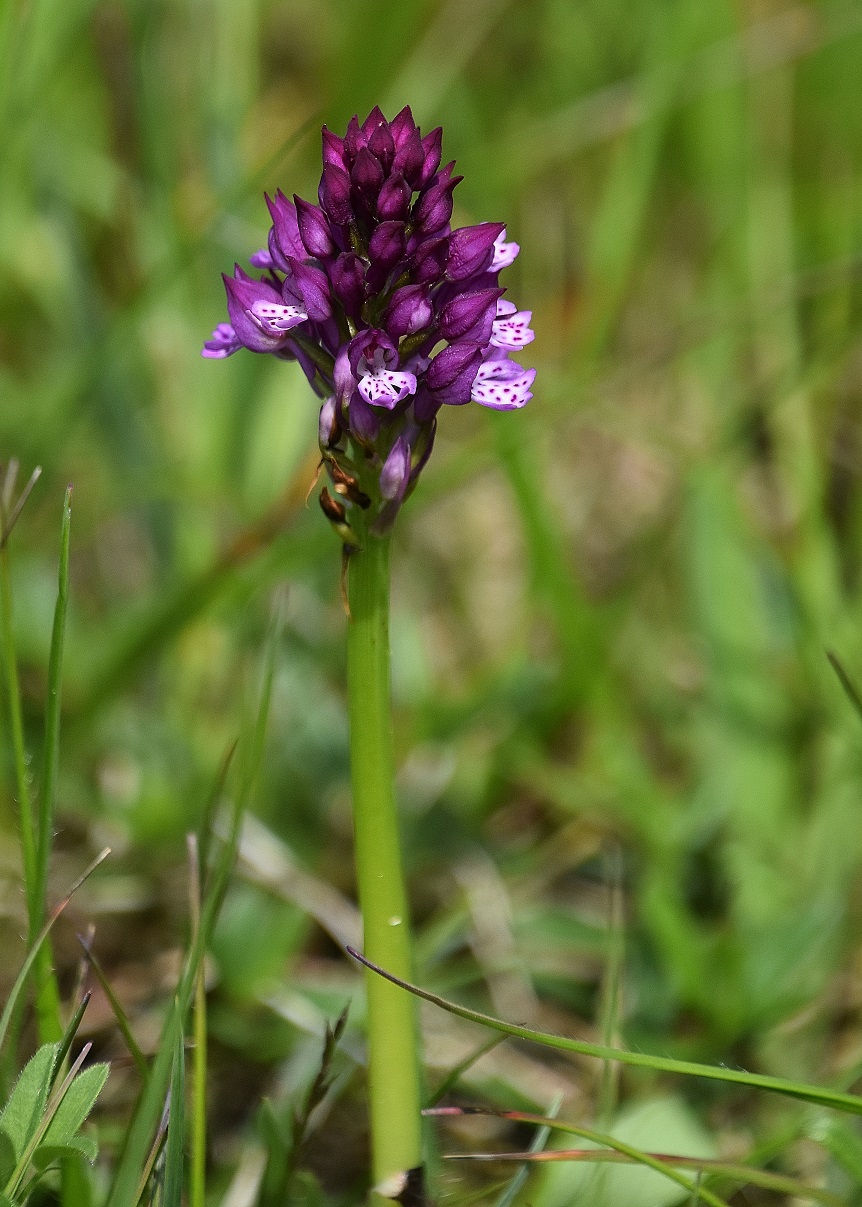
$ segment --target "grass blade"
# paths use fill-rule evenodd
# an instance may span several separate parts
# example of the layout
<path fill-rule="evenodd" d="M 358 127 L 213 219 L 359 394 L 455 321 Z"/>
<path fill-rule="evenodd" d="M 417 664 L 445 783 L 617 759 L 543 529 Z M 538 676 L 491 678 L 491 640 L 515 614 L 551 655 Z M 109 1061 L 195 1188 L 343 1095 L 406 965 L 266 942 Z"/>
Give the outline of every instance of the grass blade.
<path fill-rule="evenodd" d="M 436 1089 L 431 1092 L 427 1101 L 427 1108 L 433 1107 L 448 1093 L 455 1087 L 463 1075 L 467 1071 L 485 1055 L 504 1041 L 505 1037 L 501 1035 L 495 1035 L 468 1055 L 446 1075 Z"/>
<path fill-rule="evenodd" d="M 32 945 L 15 981 L 5 1004 L 0 1020 L 0 1048 L 2 1048 L 18 998 L 36 959 L 39 951 L 54 924 L 68 904 L 75 892 L 92 873 L 104 860 L 111 851 L 106 847 L 75 882 L 61 902 L 56 906 Z"/>
<path fill-rule="evenodd" d="M 826 1207 L 842 1207 L 843 1201 L 828 1191 L 806 1185 L 791 1177 L 759 1169 L 745 1163 L 714 1159 L 653 1152 L 642 1154 L 669 1165 L 693 1170 L 704 1176 L 718 1177 L 767 1189 L 805 1201 L 821 1203 Z M 574 1161 L 609 1163 L 629 1163 L 634 1159 L 618 1148 L 557 1149 L 537 1152 L 534 1144 L 528 1152 L 473 1154 L 446 1154 L 444 1160 L 522 1161 L 539 1162 Z M 442 1116 L 464 1114 L 480 1114 L 503 1118 L 516 1122 L 536 1123 L 544 1130 L 550 1129 L 590 1139 L 600 1134 L 549 1117 L 535 1116 L 527 1112 L 509 1111 L 502 1112 L 460 1108 L 441 1108 L 424 1114 Z"/>
<path fill-rule="evenodd" d="M 206 1146 L 207 1142 L 206 1119 L 206 1087 L 208 1058 L 207 1043 L 207 1013 L 205 967 L 202 960 L 196 975 L 193 1012 L 193 1089 L 191 1131 L 191 1166 L 190 1207 L 205 1207 Z M 190 875 L 190 906 L 193 934 L 199 932 L 201 912 L 201 880 L 198 842 L 193 834 L 188 838 Z"/>
<path fill-rule="evenodd" d="M 72 485 L 65 492 L 62 514 L 57 598 L 54 612 L 48 674 L 48 691 L 45 724 L 44 759 L 40 794 L 35 820 L 35 883 L 33 893 L 35 912 L 30 918 L 31 937 L 43 923 L 47 909 L 48 868 L 53 834 L 59 752 L 62 674 L 68 600 Z M 37 989 L 36 1006 L 41 1042 L 54 1042 L 63 1036 L 60 998 L 50 948 L 46 944 L 37 961 Z"/>
<path fill-rule="evenodd" d="M 837 676 L 846 695 L 860 719 L 862 721 L 862 696 L 837 655 L 833 650 L 827 650 L 826 655 Z"/>
<path fill-rule="evenodd" d="M 37 919 L 40 926 L 44 917 L 49 860 L 53 828 L 59 753 L 62 675 L 68 600 L 72 485 L 66 488 L 62 515 L 57 597 L 54 614 L 49 660 L 44 759 L 36 834 L 37 856 L 36 900 L 43 914 Z"/>
<path fill-rule="evenodd" d="M 92 994 L 88 991 L 83 997 L 68 1024 L 61 1039 L 56 1064 L 57 1072 L 62 1068 L 81 1023 Z"/>
<path fill-rule="evenodd" d="M 184 1035 L 179 1029 L 176 1034 L 170 1096 L 165 1163 L 163 1207 L 181 1207 L 184 1176 L 185 1118 L 185 1058 Z"/>
<path fill-rule="evenodd" d="M 862 1114 L 862 1097 L 822 1087 L 720 1066 L 712 1066 L 599 1045 L 542 1032 L 531 1028 L 508 1023 L 448 1000 L 396 977 L 371 962 L 353 948 L 347 947 L 348 953 L 365 966 L 409 992 L 457 1016 L 508 1035 L 559 1050 L 655 1071 L 727 1082 L 760 1089 L 854 1114 Z"/>
<path fill-rule="evenodd" d="M 146 1059 L 135 1039 L 127 1016 L 97 958 L 94 954 L 88 941 L 79 934 L 78 939 L 83 949 L 90 966 L 112 1009 L 115 1019 L 142 1081 L 146 1081 L 149 1071 Z"/>
<path fill-rule="evenodd" d="M 579 1136 L 584 1139 L 603 1146 L 631 1161 L 645 1166 L 659 1173 L 683 1187 L 693 1195 L 693 1201 L 701 1201 L 713 1207 L 729 1207 L 725 1200 L 678 1172 L 662 1157 L 643 1152 L 607 1134 L 560 1123 L 554 1119 L 531 1115 L 524 1112 L 487 1112 L 481 1109 L 475 1110 L 456 1108 L 438 1108 L 424 1113 L 439 1116 L 458 1116 L 467 1114 L 492 1115 L 523 1122 L 532 1122 L 546 1130 L 551 1128 Z M 522 1161 L 552 1158 L 553 1154 L 531 1152 L 519 1155 Z M 481 1160 L 488 1159 L 490 1154 L 465 1154 L 464 1159 Z M 446 1159 L 462 1159 L 460 1154 Z"/>
<path fill-rule="evenodd" d="M 552 1131 L 551 1122 L 557 1115 L 563 1098 L 559 1095 L 552 1105 L 549 1114 L 549 1122 L 538 1128 L 524 1162 L 516 1173 L 509 1185 L 497 1200 L 495 1207 L 512 1207 L 517 1195 L 529 1176 L 529 1161 L 539 1156 L 544 1148 Z"/>

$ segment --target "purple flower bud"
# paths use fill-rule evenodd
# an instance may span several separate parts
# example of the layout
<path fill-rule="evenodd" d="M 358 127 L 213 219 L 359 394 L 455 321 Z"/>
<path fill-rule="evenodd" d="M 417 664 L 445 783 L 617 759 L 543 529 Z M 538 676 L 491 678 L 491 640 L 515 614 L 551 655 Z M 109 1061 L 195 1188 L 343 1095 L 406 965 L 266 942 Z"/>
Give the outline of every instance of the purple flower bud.
<path fill-rule="evenodd" d="M 495 241 L 505 228 L 504 224 L 487 222 L 475 226 L 459 228 L 451 233 L 449 240 L 449 254 L 446 271 L 447 277 L 452 281 L 462 281 L 488 270 L 494 258 L 495 252 Z"/>
<path fill-rule="evenodd" d="M 322 270 L 312 265 L 308 265 L 292 258 L 289 262 L 290 274 L 284 283 L 282 292 L 286 302 L 288 298 L 301 300 L 311 321 L 319 322 L 327 320 L 332 314 L 329 279 Z"/>
<path fill-rule="evenodd" d="M 395 220 L 404 221 L 408 214 L 412 193 L 403 176 L 399 173 L 387 177 L 382 186 L 377 201 L 377 214 L 381 220 Z"/>
<path fill-rule="evenodd" d="M 405 228 L 402 222 L 388 221 L 380 224 L 375 231 L 369 243 L 368 252 L 372 264 L 379 265 L 387 272 L 394 266 L 404 253 L 405 247 Z"/>
<path fill-rule="evenodd" d="M 366 118 L 361 127 L 362 133 L 365 139 L 365 145 L 369 146 L 373 134 L 382 127 L 388 130 L 388 124 L 379 106 L 375 105 Z"/>
<path fill-rule="evenodd" d="M 392 167 L 392 171 L 402 174 L 412 191 L 419 189 L 425 158 L 421 138 L 417 129 L 414 127 L 406 132 L 402 142 L 398 145 Z"/>
<path fill-rule="evenodd" d="M 338 415 L 338 409 L 334 395 L 326 400 L 320 410 L 319 419 L 318 441 L 321 449 L 331 448 L 339 441 L 341 430 Z"/>
<path fill-rule="evenodd" d="M 377 126 L 368 138 L 368 150 L 380 163 L 384 173 L 388 173 L 392 166 L 395 153 L 395 144 L 387 123 L 382 124 Z"/>
<path fill-rule="evenodd" d="M 366 147 L 362 147 L 358 152 L 351 171 L 351 181 L 355 189 L 368 203 L 373 204 L 377 198 L 384 180 L 384 172 L 379 162 Z"/>
<path fill-rule="evenodd" d="M 452 192 L 463 177 L 454 177 L 447 179 L 441 177 L 423 193 L 414 207 L 413 220 L 415 225 L 429 235 L 445 228 L 451 217 L 453 207 Z"/>
<path fill-rule="evenodd" d="M 353 372 L 348 353 L 348 345 L 342 345 L 336 357 L 333 373 L 333 380 L 336 400 L 339 407 L 343 409 L 347 404 L 356 387 L 357 379 Z"/>
<path fill-rule="evenodd" d="M 488 345 L 496 315 L 497 301 L 503 291 L 499 289 L 486 289 L 461 294 L 455 297 L 443 307 L 439 319 L 440 334 L 447 340 L 467 340 L 484 345 Z"/>
<path fill-rule="evenodd" d="M 426 135 L 421 141 L 423 157 L 423 162 L 417 188 L 424 188 L 431 180 L 439 166 L 442 153 L 442 127 L 437 127 Z"/>
<path fill-rule="evenodd" d="M 409 443 L 404 436 L 400 435 L 393 445 L 385 461 L 380 474 L 380 492 L 383 498 L 389 501 L 402 498 L 408 484 L 411 465 L 411 452 Z"/>
<path fill-rule="evenodd" d="M 347 167 L 345 152 L 344 140 L 334 134 L 324 125 L 322 129 L 322 157 L 324 165 L 331 165 L 346 171 Z"/>
<path fill-rule="evenodd" d="M 365 264 L 355 253 L 348 252 L 340 254 L 329 269 L 329 277 L 334 291 L 346 313 L 352 317 L 357 316 L 365 297 Z"/>
<path fill-rule="evenodd" d="M 334 247 L 325 215 L 318 207 L 296 196 L 294 200 L 296 207 L 298 226 L 301 240 L 308 255 L 317 258 L 325 258 L 333 253 Z"/>
<path fill-rule="evenodd" d="M 366 140 L 358 121 L 358 117 L 354 115 L 349 121 L 344 140 L 344 148 L 348 163 L 353 163 L 360 149 L 366 145 Z"/>
<path fill-rule="evenodd" d="M 346 225 L 352 219 L 352 210 L 350 198 L 350 176 L 340 167 L 328 164 L 324 167 L 319 189 L 319 200 L 323 209 L 332 221 L 340 225 Z"/>
<path fill-rule="evenodd" d="M 268 254 L 272 267 L 282 272 L 286 271 L 287 265 L 287 257 L 282 253 L 278 239 L 275 226 L 272 226 L 268 233 Z M 304 248 L 302 248 L 300 243 L 300 254 L 304 254 Z M 252 263 L 258 266 L 253 258 Z"/>
<path fill-rule="evenodd" d="M 358 392 L 354 392 L 350 399 L 348 409 L 348 418 L 351 434 L 361 443 L 371 445 L 377 438 L 380 431 L 380 412 L 364 400 Z"/>
<path fill-rule="evenodd" d="M 395 291 L 385 315 L 383 325 L 394 339 L 423 330 L 430 325 L 433 315 L 433 309 L 428 297 L 427 287 L 420 285 L 408 285 Z"/>
<path fill-rule="evenodd" d="M 432 393 L 423 385 L 417 391 L 413 405 L 414 417 L 419 424 L 425 426 L 431 423 L 443 405 L 442 400 Z"/>
<path fill-rule="evenodd" d="M 482 361 L 482 351 L 479 345 L 469 342 L 450 344 L 436 355 L 430 364 L 426 374 L 426 386 L 435 395 L 438 402 L 454 405 L 460 405 L 470 401 L 471 389 Z"/>
<path fill-rule="evenodd" d="M 273 223 L 269 238 L 269 249 L 275 266 L 282 272 L 286 271 L 287 260 L 291 257 L 304 258 L 306 252 L 300 237 L 296 209 L 279 188 L 274 199 L 264 196 L 271 215 Z"/>
<path fill-rule="evenodd" d="M 411 257 L 411 277 L 415 283 L 428 283 L 435 282 L 443 276 L 448 257 L 449 238 L 444 236 L 425 241 L 420 244 Z"/>
<path fill-rule="evenodd" d="M 416 130 L 415 124 L 410 107 L 406 105 L 395 117 L 389 125 L 390 132 L 393 138 L 396 149 L 398 151 Z"/>

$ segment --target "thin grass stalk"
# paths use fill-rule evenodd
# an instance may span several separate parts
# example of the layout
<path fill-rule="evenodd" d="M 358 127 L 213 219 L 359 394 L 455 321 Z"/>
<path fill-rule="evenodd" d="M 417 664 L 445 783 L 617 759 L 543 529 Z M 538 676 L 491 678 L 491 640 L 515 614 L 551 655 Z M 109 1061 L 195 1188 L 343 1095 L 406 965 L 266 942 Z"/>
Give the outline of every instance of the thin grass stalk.
<path fill-rule="evenodd" d="M 827 1207 L 846 1207 L 846 1201 L 828 1191 L 806 1185 L 791 1177 L 739 1163 L 707 1158 L 688 1157 L 674 1154 L 651 1152 L 645 1154 L 669 1166 L 694 1170 L 702 1179 L 708 1176 L 767 1189 L 802 1202 L 807 1201 L 823 1204 Z M 560 1163 L 637 1164 L 635 1159 L 617 1150 L 600 1148 L 547 1150 L 536 1153 L 532 1146 L 529 1151 L 521 1152 L 451 1154 L 443 1158 L 455 1161 L 521 1162 L 526 1163 Z"/>
<path fill-rule="evenodd" d="M 189 1199 L 190 1207 L 204 1207 L 206 1182 L 206 1147 L 207 1141 L 206 1118 L 207 1044 L 206 962 L 202 959 L 197 970 L 193 1010 L 193 1079 L 190 1128 L 191 1136 L 191 1165 Z M 201 903 L 201 883 L 198 845 L 194 834 L 188 838 L 190 873 L 190 907 L 193 934 L 197 935 L 200 925 Z"/>
<path fill-rule="evenodd" d="M 348 697 L 357 883 L 364 928 L 364 949 L 371 959 L 409 979 L 411 967 L 411 945 L 394 788 L 394 762 L 390 690 L 389 621 L 389 565 L 390 539 L 369 536 L 363 549 L 351 555 L 349 568 Z M 421 1166 L 421 1106 L 416 1009 L 411 998 L 378 976 L 366 975 L 368 1010 L 368 1068 L 373 1174 L 376 1185 L 395 1174 Z"/>
<path fill-rule="evenodd" d="M 68 599 L 72 486 L 65 491 L 62 517 L 57 599 L 54 613 L 48 675 L 48 693 L 45 724 L 45 747 L 36 836 L 36 880 L 35 903 L 37 915 L 35 928 L 31 917 L 31 927 L 35 933 L 41 926 L 47 911 L 46 900 L 49 862 L 53 828 L 59 758 L 62 674 Z"/>
<path fill-rule="evenodd" d="M 147 1061 L 135 1039 L 129 1020 L 103 968 L 91 948 L 92 939 L 78 936 L 84 952 L 87 964 L 98 982 L 112 1010 L 117 1025 L 142 1082 L 146 1081 L 149 1072 Z"/>
<path fill-rule="evenodd" d="M 175 1036 L 175 1047 L 171 1078 L 170 1101 L 165 1158 L 164 1185 L 162 1201 L 163 1207 L 181 1207 L 184 1182 L 184 1158 L 186 1127 L 185 1096 L 185 1047 L 182 1029 L 178 1029 Z M 181 1009 L 177 1001 L 177 1012 Z"/>
<path fill-rule="evenodd" d="M 625 950 L 622 886 L 622 851 L 616 846 L 605 853 L 604 863 L 608 889 L 608 943 L 607 960 L 601 987 L 600 1032 L 603 1046 L 610 1048 L 617 1042 L 622 1008 L 622 981 Z M 619 1067 L 614 1061 L 604 1061 L 601 1075 L 597 1116 L 602 1127 L 609 1127 L 617 1102 L 619 1087 Z"/>
<path fill-rule="evenodd" d="M 714 1207 L 728 1207 L 727 1203 L 716 1194 L 699 1184 L 700 1170 L 696 1183 L 676 1171 L 664 1157 L 642 1151 L 608 1134 L 558 1122 L 554 1119 L 518 1111 L 500 1112 L 501 1117 L 530 1123 L 571 1134 L 607 1148 L 662 1175 L 690 1192 L 694 1202 L 702 1202 Z M 475 1113 L 481 1115 L 487 1113 L 480 1109 L 475 1112 L 443 1107 L 425 1113 L 440 1117 Z M 522 1160 L 539 1160 L 539 1154 L 531 1152 L 519 1155 Z M 484 1154 L 466 1154 L 463 1159 L 471 1160 L 484 1159 Z M 546 1160 L 550 1154 L 541 1154 Z M 462 1155 L 458 1154 L 454 1159 L 461 1159 Z"/>
<path fill-rule="evenodd" d="M 36 829 L 33 812 L 24 736 L 20 688 L 13 631 L 13 604 L 9 552 L 6 544 L 0 544 L 0 637 L 3 647 L 4 672 L 15 778 L 15 788 L 18 798 L 20 837 L 28 918 L 32 921 L 37 912 L 36 900 L 37 866 Z"/>
<path fill-rule="evenodd" d="M 371 970 L 410 993 L 454 1015 L 509 1036 L 558 1050 L 591 1057 L 604 1061 L 616 1061 L 623 1065 L 747 1086 L 856 1115 L 862 1115 L 862 1097 L 830 1088 L 722 1066 L 713 1066 L 606 1046 L 555 1035 L 504 1021 L 446 999 L 392 974 L 349 946 L 347 952 Z"/>
<path fill-rule="evenodd" d="M 40 821 L 35 812 L 31 789 L 25 741 L 22 704 L 13 626 L 13 596 L 8 538 L 22 505 L 38 476 L 34 473 L 16 506 L 10 512 L 8 499 L 4 500 L 2 508 L 2 538 L 0 542 L 0 640 L 2 644 L 5 682 L 15 781 L 19 810 L 19 827 L 28 922 L 28 945 L 32 947 L 43 926 L 47 912 L 44 890 L 41 886 L 39 843 Z M 63 1034 L 59 992 L 54 972 L 50 941 L 46 939 L 38 947 L 34 967 L 37 1002 L 37 1018 L 40 1043 L 56 1042 Z M 4 1060 L 3 1081 L 8 1080 L 9 1062 L 13 1062 L 21 1011 L 17 1008 L 11 1027 L 13 1038 Z M 66 555 L 66 575 L 68 571 L 68 533 L 64 508 L 64 524 Z M 63 582 L 63 552 L 59 581 Z M 11 485 L 15 479 L 7 475 L 7 483 Z"/>
<path fill-rule="evenodd" d="M 68 486 L 65 493 L 62 513 L 57 597 L 54 613 L 49 661 L 44 758 L 40 793 L 35 818 L 35 885 L 29 923 L 29 940 L 33 940 L 47 917 L 47 890 L 50 855 L 53 836 L 59 754 L 62 673 L 68 600 L 72 486 Z M 46 944 L 40 952 L 36 965 L 36 1005 L 40 1042 L 55 1042 L 61 1038 L 64 1030 L 59 990 L 50 945 Z"/>

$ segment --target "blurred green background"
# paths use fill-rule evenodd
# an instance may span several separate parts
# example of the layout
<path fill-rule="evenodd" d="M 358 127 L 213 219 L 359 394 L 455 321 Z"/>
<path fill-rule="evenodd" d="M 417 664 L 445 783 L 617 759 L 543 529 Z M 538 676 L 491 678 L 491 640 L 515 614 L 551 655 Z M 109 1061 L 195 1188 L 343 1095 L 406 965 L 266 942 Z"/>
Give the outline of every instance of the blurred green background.
<path fill-rule="evenodd" d="M 61 891 L 105 842 L 115 851 L 57 932 L 65 986 L 74 981 L 78 931 L 95 922 L 95 946 L 145 1045 L 151 1041 L 187 928 L 184 834 L 198 825 L 221 760 L 252 706 L 265 638 L 279 599 L 284 614 L 269 738 L 241 860 L 211 959 L 213 1193 L 255 1161 L 254 1116 L 264 1094 L 282 1104 L 312 1077 L 323 1020 L 355 998 L 338 1090 L 310 1154 L 332 1195 L 362 1177 L 360 980 L 336 944 L 355 937 L 338 546 L 317 508 L 302 505 L 315 468 L 317 403 L 296 367 L 244 353 L 223 363 L 201 360 L 199 346 L 225 314 L 220 275 L 266 242 L 265 189 L 316 197 L 321 123 L 337 131 L 378 102 L 389 117 L 408 102 L 423 129 L 444 125 L 444 159 L 458 159 L 455 224 L 502 219 L 523 250 L 507 277 L 511 297 L 534 311 L 535 400 L 515 415 L 452 407 L 396 538 L 393 651 L 401 793 L 422 983 L 521 1022 L 668 1054 L 826 1081 L 862 1057 L 862 727 L 825 655 L 828 649 L 862 682 L 862 290 L 862 12 L 856 0 L 399 0 L 213 0 L 5 0 L 0 12 L 0 456 L 44 471 L 12 538 L 15 620 L 31 751 L 40 750 L 63 487 L 74 482 L 72 579 L 54 893 Z M 805 1146 L 806 1110 L 705 1083 L 674 1086 L 504 1045 L 466 1075 L 465 1094 L 544 1109 L 561 1092 L 570 1118 L 652 1117 L 660 1148 L 690 1142 L 736 1154 L 787 1133 L 784 1168 L 818 1177 L 828 1157 Z M 9 742 L 3 741 L 1 945 L 7 981 L 21 958 L 22 913 Z M 658 1190 L 587 1189 L 562 1167 L 530 1188 L 531 1204 L 669 1202 Z M 432 1084 L 482 1037 L 432 1012 L 424 1016 Z M 134 1088 L 107 1004 L 95 999 L 87 1026 L 116 1069 L 110 1101 L 120 1113 Z M 472 1126 L 443 1144 L 513 1146 L 510 1131 Z M 474 1184 L 462 1170 L 449 1176 L 455 1195 Z"/>

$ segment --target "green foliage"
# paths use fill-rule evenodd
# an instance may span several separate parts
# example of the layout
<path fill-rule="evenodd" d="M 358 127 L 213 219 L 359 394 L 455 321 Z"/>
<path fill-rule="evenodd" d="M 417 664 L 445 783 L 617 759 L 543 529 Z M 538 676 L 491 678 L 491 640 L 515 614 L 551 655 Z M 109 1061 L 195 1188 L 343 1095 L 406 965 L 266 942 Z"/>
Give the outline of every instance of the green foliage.
<path fill-rule="evenodd" d="M 26 1204 L 39 1173 L 78 1153 L 92 1163 L 98 1155 L 95 1140 L 80 1131 L 107 1079 L 109 1067 L 101 1062 L 68 1076 L 57 1087 L 60 1044 L 46 1044 L 41 1046 L 24 1067 L 0 1115 L 0 1173 L 5 1201 L 11 1204 Z"/>

